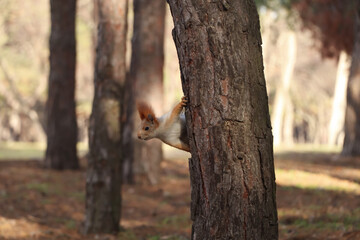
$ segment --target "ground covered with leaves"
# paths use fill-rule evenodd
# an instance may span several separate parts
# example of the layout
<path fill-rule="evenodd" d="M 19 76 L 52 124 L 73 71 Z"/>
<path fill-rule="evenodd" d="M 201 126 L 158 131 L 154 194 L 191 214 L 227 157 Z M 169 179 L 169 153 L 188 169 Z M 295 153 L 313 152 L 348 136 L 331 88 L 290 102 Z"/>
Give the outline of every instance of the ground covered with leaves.
<path fill-rule="evenodd" d="M 0 160 L 0 239 L 17 239 L 21 240 L 30 239 L 104 239 L 112 240 L 119 239 L 129 240 L 144 239 L 150 240 L 171 239 L 190 239 L 191 226 L 190 213 L 190 187 L 187 160 L 180 155 L 175 158 L 162 161 L 162 169 L 161 184 L 154 186 L 146 184 L 127 185 L 123 186 L 123 203 L 121 225 L 123 230 L 117 235 L 97 235 L 85 236 L 81 234 L 82 222 L 84 217 L 85 183 L 85 171 L 86 160 L 82 159 L 82 169 L 78 171 L 54 171 L 43 168 L 40 160 L 23 159 L 19 160 Z M 279 220 L 279 227 L 280 239 L 305 240 L 335 239 L 350 240 L 360 239 L 360 159 L 339 159 L 336 153 L 329 152 L 297 151 L 283 151 L 276 154 L 277 200 Z"/>

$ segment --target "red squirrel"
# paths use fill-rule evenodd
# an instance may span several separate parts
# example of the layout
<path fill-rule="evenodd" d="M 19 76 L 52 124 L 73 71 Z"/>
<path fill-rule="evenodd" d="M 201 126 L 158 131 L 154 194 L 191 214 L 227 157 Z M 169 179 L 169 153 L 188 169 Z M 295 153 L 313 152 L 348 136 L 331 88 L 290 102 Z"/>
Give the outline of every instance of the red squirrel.
<path fill-rule="evenodd" d="M 189 141 L 187 134 L 186 125 L 185 115 L 182 111 L 183 107 L 185 107 L 187 103 L 187 99 L 184 97 L 182 97 L 181 102 L 176 105 L 171 111 L 158 118 L 155 115 L 152 107 L 147 104 L 143 102 L 139 102 L 137 106 L 141 121 L 140 129 L 137 134 L 139 139 L 148 140 L 153 138 L 157 138 L 169 145 L 174 147 L 185 151 L 190 152 Z"/>

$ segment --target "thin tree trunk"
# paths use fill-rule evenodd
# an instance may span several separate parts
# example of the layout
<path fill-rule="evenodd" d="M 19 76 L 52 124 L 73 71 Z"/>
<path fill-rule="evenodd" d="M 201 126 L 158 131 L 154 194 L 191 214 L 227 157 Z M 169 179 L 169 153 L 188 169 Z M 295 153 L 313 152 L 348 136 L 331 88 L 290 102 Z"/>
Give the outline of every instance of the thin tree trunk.
<path fill-rule="evenodd" d="M 271 128 L 263 66 L 259 20 L 254 1 L 236 0 L 212 2 L 201 0 L 197 1 L 185 0 L 181 1 L 169 0 L 174 22 L 173 36 L 177 49 L 180 64 L 183 89 L 189 101 L 186 113 L 187 125 L 192 157 L 190 161 L 191 197 L 192 239 L 277 239 L 278 235 L 275 193 L 275 180 Z"/>
<path fill-rule="evenodd" d="M 44 141 L 46 137 L 44 133 L 44 127 L 41 122 L 38 112 L 33 109 L 33 105 L 26 101 L 17 88 L 13 77 L 11 77 L 6 68 L 4 64 L 2 59 L 0 59 L 0 67 L 2 70 L 4 75 L 4 79 L 10 87 L 8 88 L 0 88 L 0 93 L 9 106 L 15 111 L 17 115 L 23 115 L 27 116 L 32 122 L 33 127 L 37 137 L 35 140 L 40 141 Z"/>
<path fill-rule="evenodd" d="M 77 137 L 77 128 L 75 102 L 75 80 L 76 58 L 75 24 L 76 6 L 76 0 L 50 0 L 51 10 L 51 24 L 50 47 L 50 67 L 49 84 L 47 106 L 47 146 L 45 160 L 45 166 L 50 168 L 59 169 L 77 169 L 79 166 L 76 149 Z"/>
<path fill-rule="evenodd" d="M 283 125 L 285 108 L 288 101 L 290 101 L 289 93 L 290 85 L 292 77 L 294 70 L 296 59 L 296 36 L 295 32 L 292 31 L 285 33 L 284 38 L 287 42 L 287 48 L 284 52 L 286 53 L 282 60 L 282 77 L 280 85 L 276 92 L 275 99 L 273 107 L 274 109 L 272 115 L 272 120 L 274 140 L 274 145 L 276 146 L 280 145 L 283 141 Z"/>
<path fill-rule="evenodd" d="M 120 121 L 122 117 L 123 105 L 122 107 L 123 90 L 126 72 L 125 56 L 126 48 L 126 31 L 127 1 L 121 0 L 98 0 L 98 29 L 97 48 L 94 83 L 95 87 L 92 113 L 90 117 L 89 138 L 89 152 L 86 183 L 86 214 L 84 226 L 84 233 L 114 233 L 119 231 L 119 222 L 121 214 L 121 179 L 122 145 L 122 131 Z"/>
<path fill-rule="evenodd" d="M 165 1 L 161 0 L 154 0 L 150 1 L 144 0 L 134 0 L 134 30 L 132 42 L 132 53 L 130 71 L 130 78 L 135 86 L 135 97 L 137 101 L 143 101 L 151 104 L 157 114 L 161 114 L 163 109 L 163 83 L 164 47 L 165 11 Z M 163 158 L 161 141 L 156 140 L 146 141 L 138 140 L 133 133 L 133 138 L 135 142 L 134 149 L 134 158 L 137 169 L 141 174 L 145 174 L 151 184 L 157 184 L 160 176 L 160 164 Z M 135 126 L 135 132 L 140 124 L 140 120 L 137 112 L 134 112 Z"/>
<path fill-rule="evenodd" d="M 294 141 L 293 140 L 294 136 L 293 131 L 294 133 L 294 107 L 292 103 L 290 97 L 286 104 L 286 110 L 284 115 L 283 132 L 283 141 L 288 145 L 292 145 Z"/>
<path fill-rule="evenodd" d="M 133 84 L 128 73 L 127 75 L 125 85 L 124 90 L 125 88 L 124 95 L 124 101 L 125 105 L 122 119 L 123 129 L 123 139 L 122 146 L 125 151 L 123 151 L 122 174 L 123 184 L 131 184 L 135 183 L 134 169 L 134 139 L 133 135 L 134 129 L 134 107 L 135 105 Z"/>
<path fill-rule="evenodd" d="M 343 129 L 346 105 L 346 91 L 349 75 L 350 66 L 350 62 L 347 55 L 345 51 L 342 51 L 339 58 L 337 71 L 336 82 L 334 90 L 334 93 L 332 109 L 328 132 L 329 136 L 328 137 L 328 144 L 333 145 L 337 145 L 340 140 L 338 138 Z"/>
<path fill-rule="evenodd" d="M 347 156 L 360 156 L 360 4 L 358 4 L 356 19 L 355 43 L 353 51 L 349 78 L 347 92 L 347 103 L 345 117 L 345 136 L 343 148 L 342 155 Z"/>

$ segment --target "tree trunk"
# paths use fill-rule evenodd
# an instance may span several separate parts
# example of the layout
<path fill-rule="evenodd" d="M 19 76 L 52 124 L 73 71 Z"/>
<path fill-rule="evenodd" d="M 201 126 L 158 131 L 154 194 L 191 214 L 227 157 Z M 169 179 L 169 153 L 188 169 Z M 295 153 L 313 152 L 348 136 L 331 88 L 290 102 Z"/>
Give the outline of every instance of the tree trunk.
<path fill-rule="evenodd" d="M 342 155 L 347 156 L 360 156 L 360 4 L 358 4 L 357 12 L 356 17 L 356 21 L 355 42 L 352 55 L 352 59 L 349 78 L 348 82 L 347 95 L 347 103 L 345 117 L 345 136 L 343 148 Z"/>
<path fill-rule="evenodd" d="M 47 145 L 45 161 L 45 166 L 54 169 L 77 169 L 79 166 L 76 149 L 77 137 L 77 128 L 75 102 L 75 79 L 76 57 L 75 25 L 76 5 L 76 0 L 50 0 L 51 10 L 51 24 L 50 47 L 50 69 L 47 108 Z"/>
<path fill-rule="evenodd" d="M 273 107 L 274 109 L 272 113 L 272 120 L 274 140 L 274 145 L 276 146 L 280 145 L 283 141 L 283 126 L 285 109 L 287 104 L 290 100 L 289 92 L 290 86 L 291 81 L 294 70 L 296 59 L 296 37 L 295 32 L 289 31 L 283 35 L 284 42 L 287 41 L 287 49 L 283 52 L 287 53 L 282 57 L 282 77 L 280 85 L 277 89 L 274 103 Z"/>
<path fill-rule="evenodd" d="M 282 133 L 284 143 L 289 146 L 293 145 L 294 141 L 294 107 L 291 101 L 290 96 L 287 102 L 285 109 L 285 113 L 283 123 L 283 135 Z"/>
<path fill-rule="evenodd" d="M 161 0 L 154 0 L 150 1 L 144 0 L 134 0 L 134 30 L 132 42 L 132 53 L 130 71 L 130 78 L 134 85 L 136 101 L 143 101 L 148 103 L 153 106 L 154 110 L 158 114 L 162 113 L 163 107 L 163 82 L 164 48 L 165 1 Z M 162 143 L 158 140 L 152 140 L 148 141 L 138 140 L 135 133 L 133 134 L 134 144 L 134 158 L 137 169 L 141 174 L 145 174 L 151 184 L 158 184 L 160 173 L 160 164 L 163 157 L 162 150 Z M 140 124 L 140 119 L 137 112 L 134 112 L 135 126 L 135 132 Z"/>
<path fill-rule="evenodd" d="M 26 116 L 32 121 L 32 124 L 36 138 L 33 140 L 38 141 L 44 141 L 46 136 L 45 135 L 43 123 L 41 121 L 38 112 L 34 110 L 34 105 L 25 100 L 23 95 L 18 91 L 20 90 L 16 87 L 16 83 L 13 77 L 11 77 L 2 59 L 0 57 L 0 67 L 4 75 L 4 81 L 8 84 L 9 88 L 0 88 L 0 93 L 2 98 L 17 115 L 21 115 Z M 19 132 L 20 136 L 21 138 L 25 134 Z M 26 128 L 26 132 L 30 132 L 32 131 Z M 22 131 L 19 124 L 19 130 Z M 32 134 L 26 133 L 27 136 Z M 20 138 L 20 140 L 24 141 L 24 139 Z M 1 126 L 4 128 L 7 126 Z"/>
<path fill-rule="evenodd" d="M 275 195 L 275 180 L 271 128 L 263 66 L 259 18 L 253 1 L 241 0 L 220 1 L 216 2 L 183 0 L 184 1 L 169 0 L 174 22 L 173 35 L 177 49 L 180 65 L 183 89 L 189 101 L 186 113 L 187 125 L 192 157 L 189 162 L 192 193 L 191 197 L 192 239 L 278 239 L 278 228 Z"/>
<path fill-rule="evenodd" d="M 98 26 L 97 51 L 96 57 L 94 85 L 95 83 L 93 106 L 92 113 L 90 117 L 89 138 L 89 152 L 86 183 L 86 215 L 84 227 L 84 233 L 114 233 L 119 231 L 119 224 L 121 208 L 121 182 L 122 134 L 120 121 L 122 116 L 122 98 L 126 72 L 125 58 L 126 46 L 126 31 L 127 1 L 121 0 L 97 0 L 99 21 Z"/>
<path fill-rule="evenodd" d="M 123 129 L 123 138 L 122 147 L 127 151 L 123 151 L 122 168 L 122 178 L 124 184 L 135 184 L 134 173 L 134 138 L 133 134 L 134 130 L 134 108 L 135 104 L 134 95 L 134 88 L 133 83 L 130 78 L 128 73 L 127 75 L 125 85 L 124 90 L 125 88 L 124 95 L 124 101 L 125 105 L 122 119 Z"/>
<path fill-rule="evenodd" d="M 341 51 L 338 63 L 336 82 L 334 90 L 334 93 L 332 109 L 328 132 L 328 144 L 333 145 L 337 145 L 339 141 L 338 138 L 343 129 L 344 124 L 344 120 L 346 105 L 346 90 L 349 74 L 350 62 L 347 55 L 345 51 Z"/>

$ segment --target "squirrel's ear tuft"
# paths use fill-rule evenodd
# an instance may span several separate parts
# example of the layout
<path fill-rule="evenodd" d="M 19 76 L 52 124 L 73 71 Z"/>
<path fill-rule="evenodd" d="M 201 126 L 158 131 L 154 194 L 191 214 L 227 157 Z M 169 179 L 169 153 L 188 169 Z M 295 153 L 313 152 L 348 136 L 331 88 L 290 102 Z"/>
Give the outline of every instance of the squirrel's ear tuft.
<path fill-rule="evenodd" d="M 154 120 L 155 116 L 153 109 L 147 104 L 143 102 L 139 102 L 137 103 L 137 107 L 141 121 L 142 120 L 146 119 L 149 120 L 149 114 Z"/>
<path fill-rule="evenodd" d="M 154 122 L 154 118 L 152 114 L 148 114 L 147 116 L 147 120 L 153 123 Z"/>

